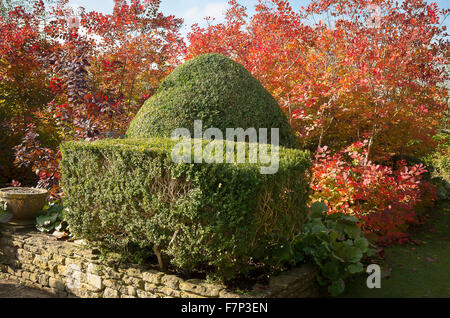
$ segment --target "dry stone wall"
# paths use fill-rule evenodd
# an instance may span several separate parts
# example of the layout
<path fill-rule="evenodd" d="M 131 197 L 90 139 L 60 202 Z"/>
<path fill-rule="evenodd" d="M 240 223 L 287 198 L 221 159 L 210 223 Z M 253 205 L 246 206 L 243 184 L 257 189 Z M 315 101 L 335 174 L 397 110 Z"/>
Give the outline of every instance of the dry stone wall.
<path fill-rule="evenodd" d="M 224 286 L 211 284 L 203 280 L 195 279 L 185 280 L 173 275 L 132 265 L 113 266 L 110 262 L 101 259 L 99 250 L 76 242 L 58 241 L 54 237 L 39 232 L 26 230 L 15 230 L 8 228 L 0 228 L 0 273 L 4 278 L 42 289 L 60 297 L 107 298 L 128 298 L 132 297 L 147 298 L 176 297 L 189 298 L 216 297 L 225 298 L 260 297 L 265 298 L 288 297 L 317 297 L 316 272 L 314 268 L 308 265 L 293 269 L 278 276 L 271 278 L 268 286 L 256 285 L 250 293 L 242 294 L 228 290 Z"/>

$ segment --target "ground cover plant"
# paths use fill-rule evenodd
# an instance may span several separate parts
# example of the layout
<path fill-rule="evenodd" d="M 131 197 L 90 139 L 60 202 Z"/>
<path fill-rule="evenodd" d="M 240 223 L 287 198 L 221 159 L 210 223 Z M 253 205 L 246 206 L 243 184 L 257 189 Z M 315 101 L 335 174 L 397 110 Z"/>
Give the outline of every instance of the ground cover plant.
<path fill-rule="evenodd" d="M 295 263 L 297 264 L 303 261 L 309 261 L 317 265 L 320 270 L 318 277 L 319 285 L 326 286 L 329 293 L 334 296 L 340 295 L 345 289 L 345 280 L 352 275 L 363 272 L 364 266 L 362 260 L 375 254 L 376 250 L 371 247 L 369 242 L 364 236 L 358 224 L 359 220 L 355 217 L 338 212 L 339 213 L 328 214 L 328 206 L 322 202 L 314 202 L 311 206 L 311 210 L 306 223 L 302 232 L 297 238 L 295 244 Z"/>

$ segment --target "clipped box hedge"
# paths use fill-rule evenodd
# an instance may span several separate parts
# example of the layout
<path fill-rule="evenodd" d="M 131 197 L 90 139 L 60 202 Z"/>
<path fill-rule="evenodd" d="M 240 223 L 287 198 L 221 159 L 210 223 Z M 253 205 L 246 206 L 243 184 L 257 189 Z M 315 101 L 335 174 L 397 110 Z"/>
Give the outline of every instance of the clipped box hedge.
<path fill-rule="evenodd" d="M 176 142 L 169 139 L 148 139 L 142 140 L 120 139 L 91 142 L 67 142 L 62 145 L 62 184 L 64 192 L 65 217 L 73 234 L 78 237 L 102 243 L 107 248 L 124 254 L 149 252 L 155 245 L 169 259 L 173 265 L 183 271 L 206 270 L 215 277 L 229 279 L 248 271 L 255 262 L 273 266 L 279 265 L 280 255 L 299 232 L 306 217 L 306 202 L 308 197 L 310 160 L 307 152 L 280 147 L 279 173 L 264 175 L 260 173 L 260 164 L 249 163 L 237 164 L 199 164 L 173 163 L 170 152 Z"/>

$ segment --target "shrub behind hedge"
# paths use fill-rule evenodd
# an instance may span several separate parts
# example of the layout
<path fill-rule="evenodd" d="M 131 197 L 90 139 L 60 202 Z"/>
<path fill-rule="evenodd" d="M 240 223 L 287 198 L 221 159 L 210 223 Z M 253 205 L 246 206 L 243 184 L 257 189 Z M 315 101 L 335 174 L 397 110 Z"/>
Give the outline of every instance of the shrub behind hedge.
<path fill-rule="evenodd" d="M 278 174 L 270 175 L 260 175 L 260 164 L 198 164 L 174 163 L 171 158 L 171 149 L 176 142 L 168 139 L 151 139 L 141 140 L 124 139 L 90 142 L 69 142 L 62 145 L 62 184 L 65 194 L 64 203 L 67 208 L 65 216 L 73 233 L 78 237 L 100 242 L 105 246 L 126 255 L 131 246 L 144 250 L 152 248 L 154 244 L 167 256 L 176 267 L 187 271 L 207 268 L 215 275 L 225 279 L 232 278 L 249 270 L 252 260 L 273 266 L 279 265 L 280 255 L 300 230 L 306 217 L 306 201 L 308 197 L 310 160 L 309 153 L 297 150 L 280 148 L 280 162 Z"/>

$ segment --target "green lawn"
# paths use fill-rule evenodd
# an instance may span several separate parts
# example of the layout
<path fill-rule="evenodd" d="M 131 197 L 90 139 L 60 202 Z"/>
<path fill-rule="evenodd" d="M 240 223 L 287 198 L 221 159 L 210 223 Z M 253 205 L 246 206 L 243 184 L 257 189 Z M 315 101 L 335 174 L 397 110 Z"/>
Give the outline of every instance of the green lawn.
<path fill-rule="evenodd" d="M 412 238 L 417 241 L 418 245 L 409 244 L 393 246 L 386 249 L 384 263 L 380 264 L 383 270 L 383 276 L 380 289 L 367 289 L 366 284 L 367 275 L 356 277 L 347 283 L 346 292 L 340 297 L 353 297 L 361 298 L 380 297 L 384 298 L 397 297 L 450 297 L 450 201 L 447 201 L 431 213 L 429 221 L 412 234 Z"/>

